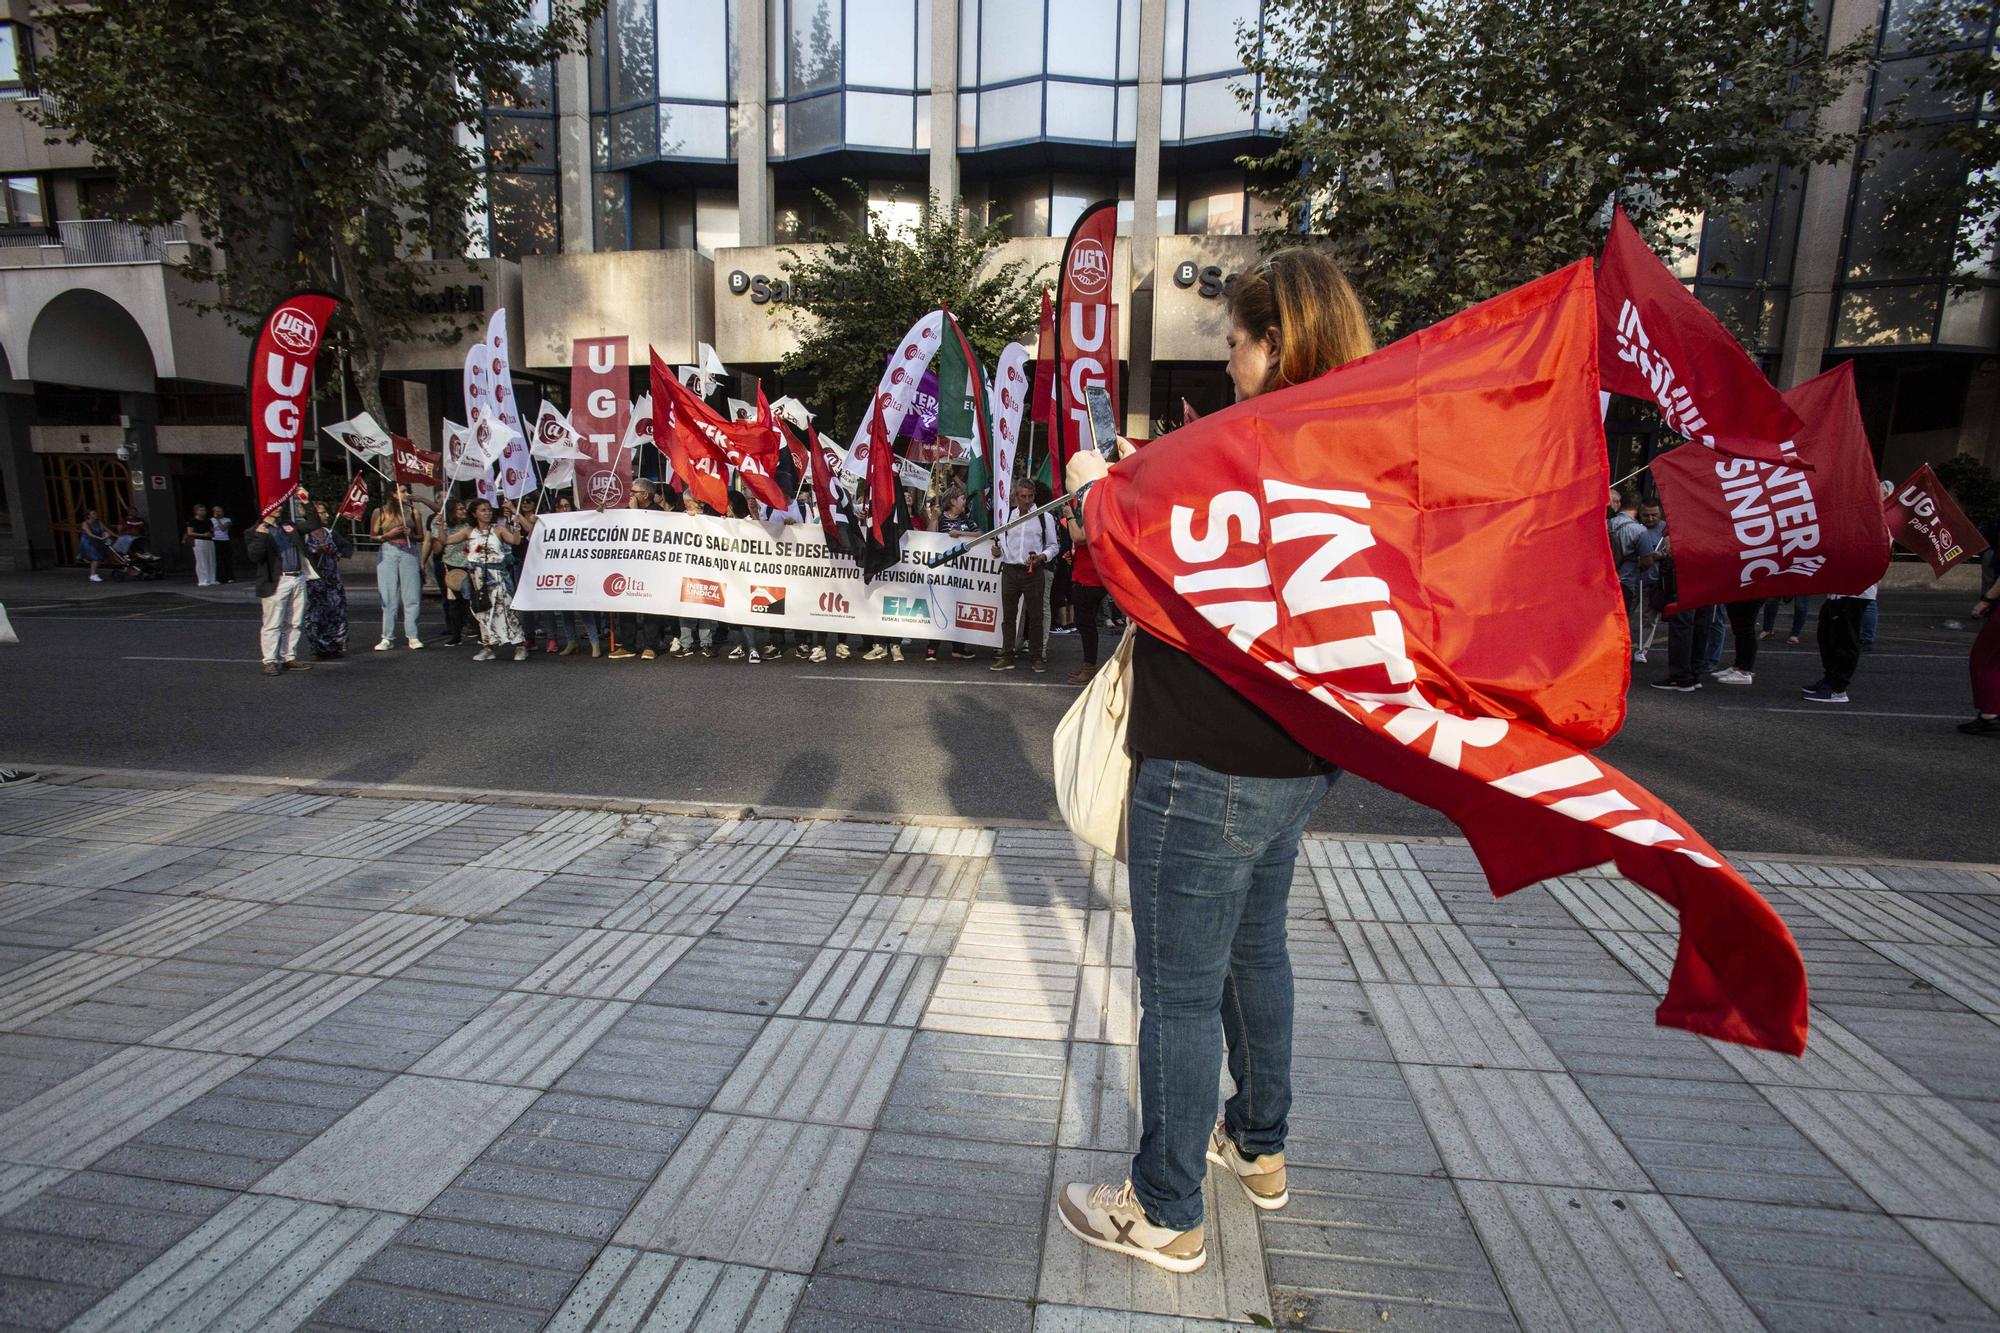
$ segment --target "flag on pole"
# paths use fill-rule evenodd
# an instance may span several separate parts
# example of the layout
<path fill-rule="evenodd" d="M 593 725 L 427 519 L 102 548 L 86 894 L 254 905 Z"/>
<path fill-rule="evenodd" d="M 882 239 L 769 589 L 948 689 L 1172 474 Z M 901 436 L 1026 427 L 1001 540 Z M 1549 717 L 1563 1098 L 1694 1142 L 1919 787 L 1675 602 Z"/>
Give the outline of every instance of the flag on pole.
<path fill-rule="evenodd" d="M 551 462 L 562 459 L 580 459 L 588 456 L 583 448 L 581 437 L 568 418 L 550 402 L 545 399 L 541 405 L 536 422 L 530 452 L 534 458 Z"/>
<path fill-rule="evenodd" d="M 1030 420 L 1046 425 L 1054 420 L 1057 336 L 1053 306 L 1048 288 L 1043 288 L 1039 325 Z"/>
<path fill-rule="evenodd" d="M 396 481 L 435 487 L 442 484 L 444 479 L 442 460 L 439 454 L 420 450 L 406 437 L 392 436 L 393 456 L 392 471 Z"/>
<path fill-rule="evenodd" d="M 334 518 L 359 521 L 365 514 L 370 498 L 366 471 L 357 471 L 352 478 Z"/>
<path fill-rule="evenodd" d="M 1928 465 L 1924 464 L 1902 485 L 1881 501 L 1888 528 L 1895 540 L 1924 559 L 1939 577 L 1963 559 L 1983 553 L 1989 546 Z"/>
<path fill-rule="evenodd" d="M 1716 1038 L 1796 1054 L 1807 1039 L 1806 971 L 1795 943 L 1774 909 L 1662 800 L 1590 754 L 1623 723 L 1630 651 L 1603 520 L 1607 482 L 1595 371 L 1597 300 L 1587 260 L 1505 294 L 1317 379 L 1245 401 L 1166 436 L 1116 466 L 1086 497 L 1095 568 L 1119 605 L 1153 638 L 1192 655 L 1322 758 L 1443 812 L 1466 833 L 1496 895 L 1609 861 L 1679 912 L 1679 948 L 1656 1021 Z"/>
<path fill-rule="evenodd" d="M 260 506 L 267 508 L 287 498 L 299 481 L 306 406 L 310 398 L 314 367 L 327 322 L 339 305 L 338 298 L 327 292 L 299 291 L 279 300 L 264 320 L 251 354 L 247 390 L 251 457 Z"/>
<path fill-rule="evenodd" d="M 693 493 L 697 501 L 724 516 L 731 512 L 728 496 L 728 461 L 715 439 L 701 431 L 701 424 L 712 424 L 715 414 L 677 378 L 655 352 L 650 353 L 654 438 L 666 451 L 674 472 Z"/>
<path fill-rule="evenodd" d="M 1057 368 L 1050 449 L 1055 475 L 1060 475 L 1074 450 L 1089 447 L 1091 438 L 1084 391 L 1098 385 L 1109 391 L 1115 420 L 1120 406 L 1118 330 L 1118 305 L 1113 299 L 1117 201 L 1104 199 L 1085 208 L 1073 226 L 1064 250 L 1056 302 Z"/>
<path fill-rule="evenodd" d="M 322 427 L 323 431 L 346 449 L 363 459 L 377 459 L 390 455 L 392 448 L 389 432 L 380 427 L 370 413 L 363 411 L 351 419 Z"/>

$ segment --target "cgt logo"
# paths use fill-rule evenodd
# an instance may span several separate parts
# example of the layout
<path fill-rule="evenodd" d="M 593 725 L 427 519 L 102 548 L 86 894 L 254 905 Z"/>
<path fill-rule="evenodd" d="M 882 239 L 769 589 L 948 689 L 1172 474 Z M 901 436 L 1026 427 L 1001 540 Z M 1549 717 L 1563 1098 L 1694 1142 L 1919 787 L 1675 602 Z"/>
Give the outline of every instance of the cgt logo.
<path fill-rule="evenodd" d="M 889 595 L 883 599 L 883 615 L 885 619 L 898 620 L 929 621 L 931 617 L 927 599 Z"/>
<path fill-rule="evenodd" d="M 831 591 L 821 593 L 817 600 L 818 611 L 828 615 L 851 616 L 852 612 L 850 604 L 844 595 Z"/>
<path fill-rule="evenodd" d="M 997 628 L 997 608 L 990 604 L 976 603 L 959 603 L 956 612 L 956 626 L 960 629 L 984 632 L 990 632 Z"/>
<path fill-rule="evenodd" d="M 749 610 L 754 614 L 771 615 L 784 615 L 786 607 L 786 590 L 782 587 L 752 585 L 750 592 Z"/>
<path fill-rule="evenodd" d="M 680 600 L 684 603 L 722 608 L 725 604 L 724 588 L 720 583 L 705 579 L 686 577 L 681 580 Z"/>

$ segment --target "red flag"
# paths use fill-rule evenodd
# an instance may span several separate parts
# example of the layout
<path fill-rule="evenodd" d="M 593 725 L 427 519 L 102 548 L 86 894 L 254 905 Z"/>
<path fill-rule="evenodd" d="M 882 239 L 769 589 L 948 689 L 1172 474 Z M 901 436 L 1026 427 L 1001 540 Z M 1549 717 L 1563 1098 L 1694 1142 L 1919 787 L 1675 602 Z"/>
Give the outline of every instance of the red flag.
<path fill-rule="evenodd" d="M 572 340 L 571 421 L 581 439 L 586 458 L 576 460 L 576 485 L 579 502 L 601 509 L 622 506 L 629 491 L 635 460 L 632 451 L 619 448 L 629 426 L 631 411 L 627 337 L 623 336 Z"/>
<path fill-rule="evenodd" d="M 1985 552 L 1988 544 L 1936 476 L 1927 463 L 1881 503 L 1888 527 L 1895 540 L 1926 560 L 1939 577 L 1962 559 Z"/>
<path fill-rule="evenodd" d="M 718 441 L 748 492 L 767 507 L 788 509 L 790 502 L 775 478 L 775 472 L 784 441 L 760 383 L 756 416 L 751 421 L 722 424 L 717 431 Z"/>
<path fill-rule="evenodd" d="M 1655 460 L 1651 467 L 1666 510 L 1672 542 L 1678 603 L 1669 610 L 1800 594 L 1842 595 L 1861 592 L 1881 578 L 1891 555 L 1871 450 L 1854 391 L 1852 362 L 1846 362 L 1790 391 L 1784 398 L 1806 423 L 1796 442 L 1800 457 L 1814 465 L 1813 472 L 1719 455 L 1700 445 L 1684 445 Z"/>
<path fill-rule="evenodd" d="M 1084 391 L 1092 384 L 1107 387 L 1116 420 L 1119 403 L 1117 305 L 1112 301 L 1117 208 L 1115 200 L 1104 200 L 1088 206 L 1075 222 L 1064 250 L 1056 306 L 1058 373 L 1056 380 L 1056 429 L 1051 437 L 1055 477 L 1060 478 L 1070 454 L 1091 442 Z"/>
<path fill-rule="evenodd" d="M 1587 754 L 1621 724 L 1630 656 L 1603 520 L 1607 481 L 1593 363 L 1596 294 L 1588 261 L 1501 296 L 1330 374 L 1211 413 L 1117 465 L 1086 499 L 1092 555 L 1103 584 L 1147 632 L 1196 656 L 1318 755 L 1444 812 L 1466 832 L 1496 894 L 1607 861 L 1679 909 L 1681 943 L 1658 1021 L 1715 1037 L 1795 1053 L 1803 1050 L 1807 1016 L 1804 966 L 1781 918 L 1711 847 L 1650 792 Z"/>
<path fill-rule="evenodd" d="M 370 498 L 366 472 L 357 472 L 353 477 L 335 516 L 336 520 L 344 518 L 357 521 L 364 516 Z"/>
<path fill-rule="evenodd" d="M 412 441 L 402 436 L 391 433 L 392 469 L 395 481 L 430 486 L 442 485 L 443 480 L 441 455 L 416 449 Z"/>
<path fill-rule="evenodd" d="M 837 464 L 822 444 L 814 427 L 809 422 L 807 439 L 811 482 L 818 517 L 831 551 L 853 555 L 849 532 L 842 530 L 833 477 Z"/>
<path fill-rule="evenodd" d="M 713 436 L 699 429 L 704 424 L 714 425 L 714 413 L 688 390 L 656 353 L 649 350 L 651 387 L 654 410 L 654 437 L 667 451 L 670 464 L 698 501 L 723 516 L 731 513 L 727 484 L 727 459 Z"/>
<path fill-rule="evenodd" d="M 1038 334 L 1036 361 L 1030 403 L 1030 420 L 1039 423 L 1049 424 L 1054 418 L 1057 337 L 1053 305 L 1048 288 L 1044 288 Z"/>
<path fill-rule="evenodd" d="M 1801 420 L 1716 317 L 1665 267 L 1619 208 L 1598 270 L 1600 388 L 1655 402 L 1671 428 L 1686 438 L 1738 457 L 1802 467 L 1791 446 L 1802 428 Z"/>
<path fill-rule="evenodd" d="M 305 407 L 310 396 L 314 364 L 327 323 L 340 301 L 331 293 L 303 290 L 278 301 L 263 323 L 250 360 L 246 393 L 249 406 L 249 430 L 259 503 L 266 507 L 285 498 L 299 482 Z"/>
<path fill-rule="evenodd" d="M 898 467 L 889 438 L 881 406 L 879 400 L 871 410 L 870 427 L 870 446 L 867 464 L 867 476 L 869 487 L 870 530 L 876 542 L 887 545 L 893 524 L 898 490 Z"/>

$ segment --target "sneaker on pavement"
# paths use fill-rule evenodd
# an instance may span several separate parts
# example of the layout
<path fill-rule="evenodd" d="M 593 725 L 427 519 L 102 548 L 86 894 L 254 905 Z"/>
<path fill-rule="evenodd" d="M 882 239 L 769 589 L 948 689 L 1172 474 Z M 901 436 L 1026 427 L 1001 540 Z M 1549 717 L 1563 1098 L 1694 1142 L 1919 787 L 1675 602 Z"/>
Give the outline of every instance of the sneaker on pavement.
<path fill-rule="evenodd" d="M 732 648 L 728 655 L 728 660 L 735 661 L 741 661 L 745 656 L 745 650 L 743 645 L 739 643 Z"/>
<path fill-rule="evenodd" d="M 1089 1245 L 1140 1260 L 1170 1272 L 1186 1273 L 1198 1270 L 1206 1261 L 1203 1227 L 1182 1232 L 1152 1224 L 1137 1201 L 1129 1179 L 1121 1185 L 1078 1183 L 1065 1184 L 1057 1199 L 1059 1220 L 1066 1230 Z"/>
<path fill-rule="evenodd" d="M 384 638 L 375 645 L 374 651 L 381 652 L 391 651 L 392 645 L 389 639 Z"/>
<path fill-rule="evenodd" d="M 763 659 L 758 649 L 752 647 L 747 654 L 747 662 L 753 664 L 761 663 Z"/>
<path fill-rule="evenodd" d="M 590 657 L 595 658 L 600 657 L 600 646 L 594 642 L 590 644 Z"/>
<path fill-rule="evenodd" d="M 8 768 L 0 768 L 0 786 L 20 782 L 32 781 L 36 776 L 34 771 L 17 770 Z"/>
<path fill-rule="evenodd" d="M 826 649 L 822 646 L 815 646 L 811 650 L 808 660 L 816 664 L 824 664 L 828 659 Z"/>
<path fill-rule="evenodd" d="M 848 660 L 851 655 L 851 650 L 849 644 L 842 642 L 836 645 L 835 652 L 835 656 L 840 660 Z"/>
<path fill-rule="evenodd" d="M 2000 720 L 1979 715 L 1970 720 L 1957 725 L 1957 730 L 1967 735 L 1991 735 L 2000 734 Z"/>
<path fill-rule="evenodd" d="M 1692 692 L 1702 688 L 1699 679 L 1691 675 L 1672 675 L 1666 678 L 1651 683 L 1651 687 L 1656 689 L 1679 692 Z"/>
<path fill-rule="evenodd" d="M 1031 670 L 1037 673 L 1045 673 L 1048 669 L 1047 662 L 1043 659 L 1034 659 L 1031 663 Z"/>
<path fill-rule="evenodd" d="M 1754 680 L 1754 673 L 1731 667 L 1715 674 L 1713 680 L 1719 684 L 1747 686 L 1752 684 Z"/>
<path fill-rule="evenodd" d="M 1003 655 L 996 658 L 989 669 L 995 672 L 1011 671 L 1016 669 L 1015 659 L 1009 656 Z"/>
<path fill-rule="evenodd" d="M 888 650 L 879 643 L 868 648 L 862 656 L 863 661 L 875 661 L 880 660 L 888 656 Z"/>
<path fill-rule="evenodd" d="M 977 655 L 975 651 L 969 648 L 959 646 L 952 649 L 951 654 L 953 658 L 964 660 L 974 660 Z"/>
<path fill-rule="evenodd" d="M 648 648 L 641 651 L 639 655 L 640 659 L 649 661 L 657 659 L 656 649 Z"/>
<path fill-rule="evenodd" d="M 261 673 L 267 676 L 275 676 L 283 674 L 284 667 L 279 662 L 271 661 L 263 664 Z"/>
<path fill-rule="evenodd" d="M 1838 690 L 1828 686 L 1822 686 L 1807 691 L 1803 697 L 1808 701 L 1829 704 L 1846 704 L 1851 701 L 1845 690 Z"/>
<path fill-rule="evenodd" d="M 562 646 L 558 655 L 564 656 L 577 655 L 581 652 L 581 647 L 577 641 L 574 640 Z"/>
<path fill-rule="evenodd" d="M 308 671 L 312 669 L 311 664 L 288 659 L 283 662 L 283 669 L 287 671 Z"/>
<path fill-rule="evenodd" d="M 795 646 L 794 656 L 801 661 L 811 660 L 814 650 L 813 646 L 801 643 Z"/>
<path fill-rule="evenodd" d="M 95 583 L 101 583 L 104 581 L 100 575 L 93 574 L 89 576 L 89 581 Z"/>
<path fill-rule="evenodd" d="M 1284 1158 L 1282 1152 L 1253 1157 L 1246 1155 L 1229 1135 L 1223 1119 L 1219 1117 L 1211 1133 L 1206 1155 L 1208 1160 L 1233 1172 L 1253 1205 L 1260 1209 L 1269 1210 L 1283 1207 L 1289 1199 Z"/>
<path fill-rule="evenodd" d="M 495 656 L 491 648 L 482 646 L 473 656 L 473 661 L 489 661 L 494 660 Z M 627 656 L 631 656 L 628 652 Z"/>
<path fill-rule="evenodd" d="M 419 650 L 423 649 L 425 645 L 420 639 L 414 638 L 408 638 L 406 642 L 408 650 Z"/>
<path fill-rule="evenodd" d="M 613 660 L 622 660 L 634 658 L 636 655 L 633 651 L 627 648 L 615 648 L 609 653 L 609 657 Z"/>
<path fill-rule="evenodd" d="M 890 657 L 893 662 L 900 663 L 905 660 L 903 650 L 900 644 L 891 647 L 890 652 Z"/>
<path fill-rule="evenodd" d="M 518 661 L 526 661 L 529 656 L 529 649 L 525 643 L 519 643 L 514 646 L 513 660 Z"/>

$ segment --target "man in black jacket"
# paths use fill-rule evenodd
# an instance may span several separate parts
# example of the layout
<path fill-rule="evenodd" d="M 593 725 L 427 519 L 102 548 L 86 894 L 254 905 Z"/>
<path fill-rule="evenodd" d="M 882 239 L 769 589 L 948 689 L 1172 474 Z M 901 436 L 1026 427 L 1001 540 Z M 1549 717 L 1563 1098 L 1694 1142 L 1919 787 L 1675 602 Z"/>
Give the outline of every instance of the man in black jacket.
<path fill-rule="evenodd" d="M 314 577 L 304 544 L 307 529 L 298 517 L 298 496 L 288 498 L 281 509 L 263 516 L 245 541 L 245 555 L 257 578 L 256 589 L 262 604 L 261 643 L 264 675 L 271 676 L 310 669 L 309 664 L 295 660 L 305 612 L 308 580 Z"/>

